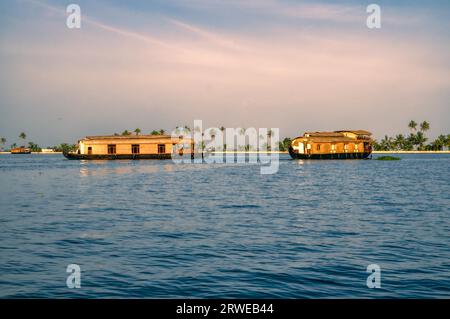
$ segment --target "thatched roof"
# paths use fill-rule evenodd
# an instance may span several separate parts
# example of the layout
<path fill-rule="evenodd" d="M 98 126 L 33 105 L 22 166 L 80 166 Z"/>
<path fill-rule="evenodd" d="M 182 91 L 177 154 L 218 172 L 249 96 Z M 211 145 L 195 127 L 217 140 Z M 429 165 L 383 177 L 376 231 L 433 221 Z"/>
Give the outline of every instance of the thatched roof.
<path fill-rule="evenodd" d="M 340 134 L 340 132 L 344 133 L 345 132 L 349 132 L 359 135 L 372 135 L 372 133 L 368 131 L 364 130 L 338 130 L 340 131 L 336 131 L 334 132 L 339 132 Z"/>
<path fill-rule="evenodd" d="M 309 134 L 308 135 L 311 137 L 340 137 L 345 136 L 341 133 L 335 132 L 305 132 L 305 135 Z"/>
<path fill-rule="evenodd" d="M 368 131 L 364 130 L 338 130 L 340 131 L 326 132 L 305 132 L 305 134 L 309 134 L 309 136 L 314 137 L 314 136 L 321 137 L 326 137 L 324 136 L 331 137 L 335 137 L 344 136 L 344 133 L 352 133 L 358 135 L 372 135 L 372 133 Z"/>
<path fill-rule="evenodd" d="M 296 138 L 297 139 L 303 139 L 310 142 L 319 143 L 331 143 L 336 142 L 334 143 L 345 142 L 354 142 L 358 141 L 356 139 L 344 136 L 334 137 L 329 137 L 325 136 L 321 137 L 317 136 L 303 137 L 304 136 Z"/>

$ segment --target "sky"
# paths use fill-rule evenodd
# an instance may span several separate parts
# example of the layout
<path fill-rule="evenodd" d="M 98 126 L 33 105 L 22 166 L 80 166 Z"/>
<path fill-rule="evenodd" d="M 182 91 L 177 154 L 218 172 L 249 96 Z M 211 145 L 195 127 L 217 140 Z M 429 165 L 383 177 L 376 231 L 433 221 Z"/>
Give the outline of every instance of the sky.
<path fill-rule="evenodd" d="M 100 135 L 140 128 L 145 134 L 154 129 L 172 130 L 178 125 L 192 125 L 195 119 L 203 119 L 203 127 L 232 127 L 279 128 L 281 136 L 297 137 L 306 131 L 352 129 L 364 129 L 373 132 L 376 138 L 408 132 L 407 124 L 411 120 L 431 122 L 430 138 L 450 132 L 450 1 L 347 1 L 203 0 L 111 1 L 5 0 L 0 2 L 0 136 L 7 138 L 7 145 L 19 142 L 18 135 L 23 131 L 27 133 L 27 139 L 45 147 L 65 142 L 72 143 L 87 135 Z M 81 29 L 69 29 L 66 25 L 66 5 L 77 3 L 81 9 Z M 376 2 L 381 8 L 381 29 L 368 29 L 366 6 Z"/>

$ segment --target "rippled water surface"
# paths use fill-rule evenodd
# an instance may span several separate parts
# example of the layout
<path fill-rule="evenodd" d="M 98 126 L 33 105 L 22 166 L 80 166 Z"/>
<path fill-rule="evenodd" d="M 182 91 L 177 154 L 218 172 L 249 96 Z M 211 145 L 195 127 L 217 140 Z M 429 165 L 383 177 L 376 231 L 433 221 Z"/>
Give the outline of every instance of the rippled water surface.
<path fill-rule="evenodd" d="M 272 175 L 260 175 L 260 166 L 248 164 L 174 164 L 170 161 L 117 161 L 95 162 L 68 161 L 60 155 L 0 155 L 0 297 L 146 297 L 225 297 L 276 298 L 386 297 L 391 298 L 450 297 L 450 155 L 401 155 L 402 161 L 351 160 L 345 161 L 294 161 L 283 155 L 280 160 L 279 173 Z M 73 263 L 81 265 L 81 289 L 69 289 L 66 285 L 66 266 Z M 366 287 L 366 266 L 377 263 L 381 268 L 381 289 L 371 289 Z"/>

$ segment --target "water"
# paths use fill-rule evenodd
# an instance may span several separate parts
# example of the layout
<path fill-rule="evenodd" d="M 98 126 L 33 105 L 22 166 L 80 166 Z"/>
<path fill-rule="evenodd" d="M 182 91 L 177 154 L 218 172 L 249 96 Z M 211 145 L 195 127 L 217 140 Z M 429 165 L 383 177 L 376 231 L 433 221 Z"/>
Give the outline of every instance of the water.
<path fill-rule="evenodd" d="M 0 155 L 0 297 L 41 297 L 72 298 L 117 297 L 158 298 L 192 297 L 309 298 L 353 297 L 364 298 L 450 298 L 450 155 L 401 155 L 402 161 L 294 161 L 283 155 L 276 175 L 260 175 L 260 166 L 248 164 L 175 165 L 170 161 L 120 161 L 90 162 L 68 161 L 60 155 Z M 81 289 L 69 289 L 66 285 L 66 266 L 73 263 L 81 265 Z M 381 289 L 369 289 L 366 285 L 366 266 L 377 263 L 381 268 Z"/>

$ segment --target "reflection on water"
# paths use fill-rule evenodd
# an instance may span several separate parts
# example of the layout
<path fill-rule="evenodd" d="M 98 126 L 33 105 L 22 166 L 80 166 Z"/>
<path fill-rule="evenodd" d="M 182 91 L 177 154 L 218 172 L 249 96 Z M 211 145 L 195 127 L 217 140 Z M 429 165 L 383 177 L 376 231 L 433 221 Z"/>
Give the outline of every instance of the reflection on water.
<path fill-rule="evenodd" d="M 33 155 L 16 156 L 0 155 L 0 297 L 288 297 L 450 297 L 450 235 L 450 200 L 450 155 L 401 155 L 402 161 L 389 162 L 365 160 L 331 161 L 290 160 L 287 155 L 280 158 L 278 174 L 261 176 L 259 165 L 243 163 L 203 164 L 175 164 L 169 161 L 69 161 L 58 155 L 37 156 Z M 65 269 L 70 262 L 82 266 L 82 290 L 70 290 L 65 287 Z M 374 262 L 382 268 L 382 288 L 374 290 L 366 287 L 366 266 Z"/>
<path fill-rule="evenodd" d="M 147 174 L 159 172 L 160 170 L 160 166 L 156 166 L 136 167 L 123 166 L 112 168 L 101 168 L 85 166 L 81 166 L 79 170 L 80 170 L 80 177 L 95 176 L 117 175 L 121 175 L 135 173 Z"/>

